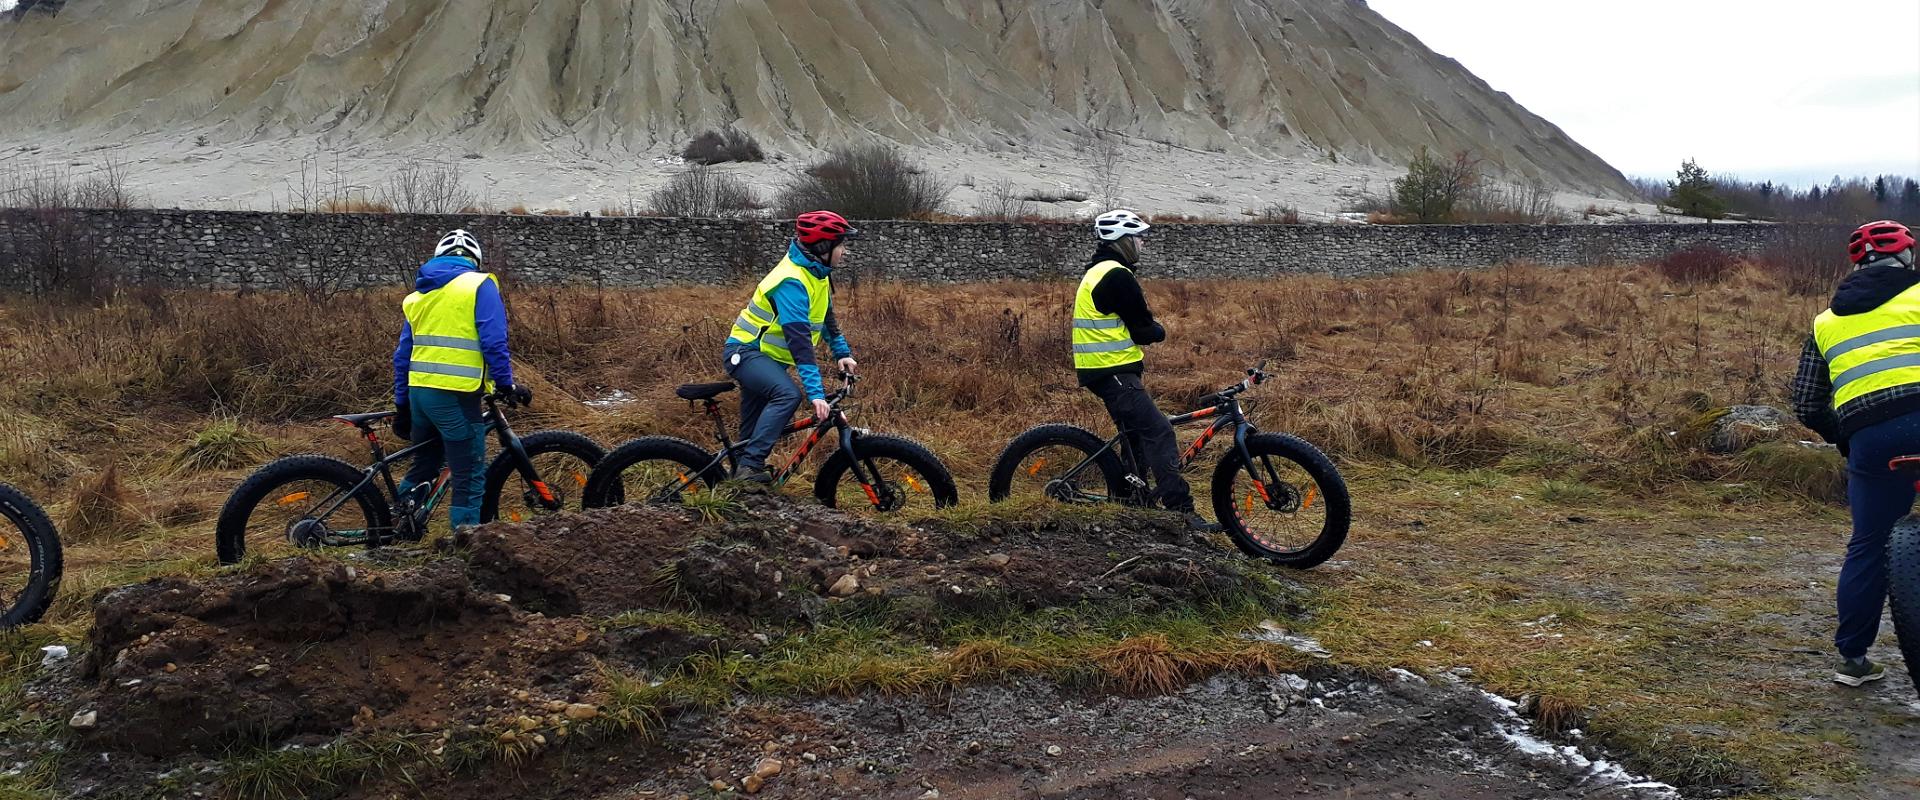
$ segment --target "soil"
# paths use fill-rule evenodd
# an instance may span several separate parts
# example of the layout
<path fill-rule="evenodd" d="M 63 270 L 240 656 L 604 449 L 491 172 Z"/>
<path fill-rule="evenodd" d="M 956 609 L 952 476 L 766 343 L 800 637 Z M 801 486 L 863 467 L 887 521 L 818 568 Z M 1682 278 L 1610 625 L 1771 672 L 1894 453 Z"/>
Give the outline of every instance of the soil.
<path fill-rule="evenodd" d="M 1285 792 L 1301 797 L 1638 798 L 1667 793 L 1521 735 L 1527 725 L 1506 706 L 1463 684 L 1337 672 L 1259 677 L 1222 675 L 1165 696 L 1117 697 L 1035 681 L 962 687 L 937 696 L 739 699 L 717 711 L 673 711 L 661 744 L 629 736 L 581 737 L 572 711 L 608 703 L 612 672 L 662 675 L 696 653 L 754 653 L 830 611 L 880 611 L 906 629 L 960 613 L 1003 613 L 1082 603 L 1150 610 L 1191 607 L 1222 596 L 1259 597 L 1282 617 L 1289 609 L 1287 588 L 1160 514 L 907 526 L 873 523 L 773 496 L 750 496 L 717 522 L 688 509 L 626 508 L 481 527 L 432 550 L 339 562 L 297 557 L 198 580 L 165 578 L 100 593 L 85 656 L 39 680 L 30 693 L 29 715 L 74 720 L 70 750 L 91 755 L 61 775 L 61 789 L 78 796 L 180 796 L 223 791 L 217 759 L 245 748 L 322 747 L 346 735 L 405 734 L 444 744 L 477 741 L 518 744 L 522 763 L 492 760 L 460 770 L 412 769 L 404 782 L 304 788 L 315 797 L 665 797 L 747 787 L 746 776 L 777 759 L 758 794 L 775 797 L 1234 797 Z M 723 631 L 619 622 L 622 612 L 691 610 L 734 622 Z M 8 760 L 47 744 L 13 742 L 0 747 Z"/>

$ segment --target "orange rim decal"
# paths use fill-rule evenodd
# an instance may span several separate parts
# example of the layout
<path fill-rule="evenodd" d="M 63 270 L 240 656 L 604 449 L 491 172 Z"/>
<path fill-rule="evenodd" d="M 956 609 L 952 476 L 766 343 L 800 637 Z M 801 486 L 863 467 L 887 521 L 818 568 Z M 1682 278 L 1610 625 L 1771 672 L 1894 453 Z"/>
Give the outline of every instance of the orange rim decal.
<path fill-rule="evenodd" d="M 302 491 L 288 494 L 278 499 L 275 504 L 283 507 L 293 505 L 304 501 L 311 496 L 310 492 Z"/>
<path fill-rule="evenodd" d="M 917 492 L 925 492 L 921 484 L 912 474 L 906 474 L 902 476 L 912 489 Z"/>
<path fill-rule="evenodd" d="M 1311 507 L 1315 499 L 1315 487 L 1309 486 L 1305 494 L 1301 507 L 1303 510 Z"/>
<path fill-rule="evenodd" d="M 1245 497 L 1243 505 L 1245 513 L 1249 513 L 1253 510 L 1254 494 L 1250 492 Z"/>
<path fill-rule="evenodd" d="M 587 483 L 587 477 L 583 474 L 577 471 L 572 473 L 573 479 L 579 487 L 584 488 Z"/>
<path fill-rule="evenodd" d="M 1040 470 L 1046 465 L 1046 458 L 1040 458 L 1035 460 L 1035 463 L 1029 468 L 1028 473 L 1029 477 L 1035 477 Z"/>
<path fill-rule="evenodd" d="M 509 520 L 516 523 L 524 521 L 524 517 L 519 511 L 512 511 L 509 515 Z"/>
<path fill-rule="evenodd" d="M 0 535 L 0 550 L 6 550 L 11 548 L 12 544 L 11 539 L 3 535 Z"/>

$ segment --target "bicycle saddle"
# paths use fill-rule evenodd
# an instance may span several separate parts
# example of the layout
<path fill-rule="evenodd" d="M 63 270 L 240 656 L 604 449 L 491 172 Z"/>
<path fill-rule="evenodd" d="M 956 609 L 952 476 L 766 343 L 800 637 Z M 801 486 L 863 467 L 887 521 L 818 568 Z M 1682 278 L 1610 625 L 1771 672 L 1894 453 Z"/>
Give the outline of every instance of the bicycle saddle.
<path fill-rule="evenodd" d="M 366 427 L 371 423 L 394 417 L 396 412 L 390 411 L 368 413 L 339 415 L 334 416 L 331 418 L 356 427 Z"/>
<path fill-rule="evenodd" d="M 675 394 L 680 398 L 691 401 L 709 400 L 734 390 L 737 386 L 731 381 L 708 383 L 686 384 L 675 389 Z"/>

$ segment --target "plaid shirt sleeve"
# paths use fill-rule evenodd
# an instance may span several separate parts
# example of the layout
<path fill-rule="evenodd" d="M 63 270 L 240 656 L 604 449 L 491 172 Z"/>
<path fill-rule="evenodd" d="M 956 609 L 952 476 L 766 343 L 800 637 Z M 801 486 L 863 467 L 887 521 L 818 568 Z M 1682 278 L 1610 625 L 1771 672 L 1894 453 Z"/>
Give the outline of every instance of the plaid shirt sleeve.
<path fill-rule="evenodd" d="M 1840 421 L 1834 409 L 1829 367 L 1819 350 L 1815 339 L 1810 336 L 1805 341 L 1796 374 L 1791 385 L 1791 398 L 1795 413 L 1802 424 L 1820 435 L 1828 442 L 1838 443 L 1840 438 Z"/>

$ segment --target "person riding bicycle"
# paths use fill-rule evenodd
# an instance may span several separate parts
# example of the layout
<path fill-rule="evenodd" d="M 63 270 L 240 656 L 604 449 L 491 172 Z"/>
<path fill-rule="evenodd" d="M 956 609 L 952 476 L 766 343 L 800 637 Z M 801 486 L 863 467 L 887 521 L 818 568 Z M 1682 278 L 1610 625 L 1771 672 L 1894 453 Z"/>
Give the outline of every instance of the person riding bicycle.
<path fill-rule="evenodd" d="M 772 483 L 765 461 L 800 405 L 801 397 L 787 371 L 788 366 L 795 366 L 816 419 L 824 420 L 831 412 L 814 348 L 824 339 L 843 373 L 854 373 L 858 365 L 833 313 L 831 271 L 845 262 L 849 242 L 862 235 L 840 214 L 823 210 L 800 214 L 785 255 L 758 285 L 730 333 L 723 350 L 724 368 L 742 389 L 740 436 L 745 444 L 736 463 L 733 479 L 756 483 Z"/>
<path fill-rule="evenodd" d="M 414 441 L 416 432 L 437 437 L 435 442 L 421 449 L 398 489 L 403 497 L 414 486 L 434 481 L 444 463 L 451 471 L 450 524 L 456 528 L 479 524 L 483 489 L 486 434 L 481 408 L 483 395 L 495 391 L 523 405 L 531 401 L 531 391 L 514 384 L 508 344 L 508 323 L 497 277 L 480 270 L 482 251 L 476 237 L 464 230 L 453 230 L 437 243 L 433 258 L 419 268 L 414 292 L 404 299 L 402 310 L 405 320 L 393 358 L 395 416 L 392 429 L 397 436 Z"/>
<path fill-rule="evenodd" d="M 1190 487 L 1181 474 L 1181 462 L 1173 428 L 1143 385 L 1144 347 L 1166 340 L 1166 330 L 1153 316 L 1133 271 L 1141 256 L 1141 238 L 1152 226 L 1131 210 L 1114 210 L 1098 216 L 1093 226 L 1099 243 L 1076 292 L 1073 310 L 1072 353 L 1079 384 L 1101 399 L 1117 428 L 1128 434 L 1129 442 L 1154 476 L 1154 500 L 1165 509 L 1181 513 L 1196 529 L 1218 530 L 1196 514 Z"/>
<path fill-rule="evenodd" d="M 1834 643 L 1843 660 L 1832 679 L 1854 687 L 1884 677 L 1884 667 L 1865 657 L 1876 637 L 1887 592 L 1887 542 L 1894 523 L 1912 511 L 1916 491 L 1910 479 L 1888 470 L 1890 459 L 1920 452 L 1920 273 L 1915 270 L 1915 238 L 1909 227 L 1893 221 L 1876 221 L 1861 227 L 1850 236 L 1848 250 L 1854 269 L 1839 285 L 1828 309 L 1814 319 L 1812 334 L 1806 341 L 1791 392 L 1799 421 L 1838 447 L 1848 466 L 1848 496 L 1854 527 L 1836 592 L 1838 620 Z"/>

